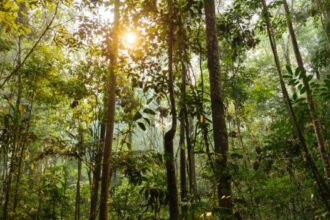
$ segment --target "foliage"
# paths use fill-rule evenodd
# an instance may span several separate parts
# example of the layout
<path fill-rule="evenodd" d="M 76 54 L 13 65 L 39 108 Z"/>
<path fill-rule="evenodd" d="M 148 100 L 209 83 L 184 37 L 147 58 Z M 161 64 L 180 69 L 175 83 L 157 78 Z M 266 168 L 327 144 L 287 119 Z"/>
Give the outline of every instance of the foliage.
<path fill-rule="evenodd" d="M 0 219 L 36 219 L 74 219 L 79 206 L 80 219 L 88 219 L 97 170 L 103 152 L 108 93 L 109 75 L 112 65 L 110 45 L 113 41 L 113 1 L 31 0 L 0 1 Z M 210 84 L 208 76 L 204 0 L 173 1 L 175 17 L 168 18 L 167 0 L 121 0 L 120 5 L 120 21 L 116 77 L 117 77 L 115 127 L 111 160 L 110 219 L 169 219 L 166 164 L 163 145 L 165 131 L 170 127 L 171 117 L 168 89 L 168 22 L 172 19 L 174 26 L 173 63 L 175 100 L 177 104 L 178 126 L 173 142 L 179 194 L 182 192 L 180 178 L 180 152 L 185 149 L 187 197 L 178 201 L 181 208 L 187 207 L 189 220 L 218 213 L 217 196 L 216 160 L 220 157 L 214 151 Z M 232 189 L 233 215 L 237 219 L 329 219 L 327 209 L 304 158 L 284 103 L 276 71 L 260 1 L 248 0 L 216 1 L 217 10 L 216 23 L 218 42 L 220 49 L 221 79 L 229 146 L 227 166 Z M 302 78 L 306 74 L 325 140 L 330 143 L 330 112 L 329 37 L 325 29 L 329 21 L 326 1 L 290 0 L 290 12 L 299 47 L 304 63 L 304 68 L 296 68 L 295 55 L 288 37 L 287 22 L 282 0 L 267 1 L 278 49 L 285 85 L 312 158 L 321 176 L 326 177 L 306 98 L 306 90 Z M 197 193 L 191 188 L 191 155 L 195 160 Z M 190 129 L 190 134 L 183 134 L 184 144 L 179 146 L 181 123 Z M 187 68 L 185 96 L 182 90 L 182 66 Z M 126 33 L 135 35 L 133 40 L 126 40 Z"/>

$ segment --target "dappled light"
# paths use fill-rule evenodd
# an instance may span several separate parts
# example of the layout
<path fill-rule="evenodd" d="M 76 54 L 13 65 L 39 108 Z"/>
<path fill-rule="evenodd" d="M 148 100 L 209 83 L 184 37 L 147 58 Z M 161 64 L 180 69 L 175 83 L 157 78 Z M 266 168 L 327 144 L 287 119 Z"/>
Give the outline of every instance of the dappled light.
<path fill-rule="evenodd" d="M 151 220 L 193 220 L 197 219 L 236 220 L 281 220 L 330 219 L 330 42 L 330 2 L 324 0 L 119 0 L 6 0 L 0 2 L 0 220 Z"/>

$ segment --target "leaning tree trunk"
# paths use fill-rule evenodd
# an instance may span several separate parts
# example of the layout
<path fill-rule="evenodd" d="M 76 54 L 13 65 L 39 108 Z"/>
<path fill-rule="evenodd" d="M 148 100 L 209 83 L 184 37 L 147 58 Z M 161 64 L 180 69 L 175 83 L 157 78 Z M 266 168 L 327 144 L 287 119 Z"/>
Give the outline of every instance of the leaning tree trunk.
<path fill-rule="evenodd" d="M 106 83 L 108 88 L 109 93 L 107 106 L 106 123 L 106 129 L 104 146 L 103 151 L 103 162 L 102 171 L 101 190 L 100 205 L 100 209 L 99 220 L 108 220 L 108 202 L 110 181 L 112 149 L 115 114 L 116 83 L 117 60 L 118 48 L 118 39 L 119 21 L 120 17 L 119 10 L 120 0 L 115 0 L 114 5 L 114 20 L 113 35 L 112 42 L 111 51 L 109 55 L 110 61 L 110 68 L 109 66 L 110 73 Z"/>
<path fill-rule="evenodd" d="M 312 96 L 312 92 L 310 88 L 303 62 L 296 37 L 291 18 L 291 16 L 288 5 L 286 0 L 283 0 L 284 7 L 286 15 L 287 23 L 296 59 L 298 66 L 301 71 L 301 75 L 303 83 L 306 93 L 306 97 L 311 117 L 313 124 L 315 134 L 317 141 L 321 159 L 323 163 L 326 176 L 329 176 L 330 172 L 330 163 L 328 155 L 326 149 L 326 145 L 325 140 L 323 135 L 320 121 L 317 112 L 316 108 L 315 103 Z"/>
<path fill-rule="evenodd" d="M 330 44 L 330 2 L 327 0 L 316 0 L 316 5 L 318 8 L 321 18 L 322 25 L 326 35 L 328 45 L 327 43 L 327 45 L 329 50 Z"/>
<path fill-rule="evenodd" d="M 173 49 L 174 35 L 173 12 L 173 0 L 167 0 L 168 12 L 168 71 L 168 93 L 169 91 L 172 118 L 172 125 L 170 129 L 165 134 L 164 140 L 165 156 L 166 160 L 167 182 L 167 190 L 169 201 L 169 205 L 170 219 L 175 220 L 179 219 L 179 215 L 178 200 L 177 195 L 178 195 L 176 183 L 176 174 L 174 162 L 173 141 L 176 131 L 177 120 L 176 111 L 174 91 L 173 68 Z"/>
<path fill-rule="evenodd" d="M 263 9 L 263 12 L 267 27 L 267 31 L 272 50 L 277 71 L 279 78 L 285 104 L 286 104 L 289 116 L 300 145 L 301 150 L 304 154 L 306 161 L 307 165 L 309 166 L 311 170 L 318 187 L 320 195 L 328 211 L 330 212 L 330 205 L 328 200 L 330 197 L 328 186 L 319 172 L 307 147 L 303 134 L 300 128 L 289 97 L 282 74 L 281 67 L 277 50 L 276 42 L 274 36 L 267 5 L 265 0 L 261 0 L 262 5 Z"/>
<path fill-rule="evenodd" d="M 214 147 L 216 155 L 216 173 L 215 173 L 217 181 L 218 198 L 219 206 L 225 218 L 230 218 L 233 212 L 232 196 L 231 191 L 231 178 L 227 166 L 228 140 L 228 136 L 225 119 L 224 105 L 223 101 L 221 80 L 220 77 L 220 61 L 219 48 L 217 38 L 216 24 L 215 5 L 214 0 L 205 0 L 204 2 L 206 21 L 207 56 L 211 96 L 212 119 L 213 125 Z"/>

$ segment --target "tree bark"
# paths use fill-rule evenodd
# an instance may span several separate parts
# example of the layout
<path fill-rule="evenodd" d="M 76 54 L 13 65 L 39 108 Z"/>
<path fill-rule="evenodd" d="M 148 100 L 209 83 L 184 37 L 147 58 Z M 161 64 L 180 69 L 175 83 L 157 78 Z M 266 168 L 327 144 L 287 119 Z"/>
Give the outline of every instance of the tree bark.
<path fill-rule="evenodd" d="M 187 75 L 185 60 L 186 50 L 185 43 L 185 39 L 184 28 L 182 19 L 182 12 L 180 12 L 180 16 L 178 25 L 179 27 L 179 54 L 181 65 L 181 98 L 180 129 L 180 138 L 179 142 L 180 152 L 180 166 L 181 200 L 181 204 L 182 220 L 186 220 L 188 216 L 187 201 L 187 189 L 186 168 L 186 157 L 185 134 L 185 130 L 186 126 L 185 119 L 187 113 L 186 108 L 186 73 Z"/>
<path fill-rule="evenodd" d="M 325 140 L 323 135 L 320 121 L 317 112 L 314 100 L 313 99 L 312 92 L 310 88 L 303 62 L 294 30 L 288 5 L 286 0 L 283 0 L 284 7 L 286 15 L 287 23 L 291 39 L 294 52 L 298 66 L 302 70 L 301 74 L 303 83 L 306 93 L 306 97 L 309 109 L 310 114 L 313 124 L 314 130 L 318 145 L 320 156 L 323 163 L 326 176 L 329 176 L 330 172 L 330 163 L 328 155 L 326 149 L 326 145 Z"/>
<path fill-rule="evenodd" d="M 93 171 L 93 181 L 92 188 L 91 203 L 89 220 L 95 220 L 97 216 L 97 208 L 99 189 L 99 184 L 101 171 L 102 159 L 102 151 L 100 146 L 98 146 L 97 152 L 95 158 L 95 167 Z"/>
<path fill-rule="evenodd" d="M 174 16 L 173 9 L 173 0 L 167 0 L 168 12 L 168 73 L 168 90 L 170 98 L 171 111 L 172 117 L 172 124 L 170 130 L 167 131 L 164 136 L 164 146 L 166 163 L 167 179 L 167 190 L 169 201 L 169 205 L 170 219 L 175 220 L 179 219 L 179 212 L 177 196 L 176 174 L 174 161 L 173 142 L 174 137 L 175 137 L 177 121 L 175 99 L 174 93 L 173 66 L 173 51 L 174 33 L 173 14 Z"/>
<path fill-rule="evenodd" d="M 279 78 L 284 101 L 286 105 L 288 111 L 289 117 L 294 128 L 295 134 L 297 137 L 300 145 L 300 149 L 304 154 L 307 164 L 310 168 L 319 190 L 320 195 L 328 211 L 330 212 L 330 205 L 328 200 L 330 197 L 328 186 L 319 172 L 307 147 L 303 134 L 300 128 L 295 114 L 286 88 L 281 69 L 279 58 L 277 51 L 276 41 L 275 40 L 269 16 L 268 8 L 265 0 L 261 0 L 263 12 L 267 27 L 267 31 L 272 50 L 277 71 Z"/>
<path fill-rule="evenodd" d="M 189 117 L 187 113 L 185 115 L 185 131 L 187 147 L 188 160 L 189 170 L 189 185 L 192 202 L 192 204 L 195 200 L 197 196 L 197 182 L 196 178 L 195 161 L 194 148 L 192 142 L 192 137 L 191 132 L 192 122 L 190 122 L 191 118 Z M 187 107 L 186 110 L 187 112 Z"/>
<path fill-rule="evenodd" d="M 330 2 L 327 0 L 316 0 L 316 4 L 319 10 L 320 15 L 321 17 L 321 21 L 326 35 L 327 41 L 328 44 L 327 45 L 329 49 L 330 45 Z"/>
<path fill-rule="evenodd" d="M 103 160 L 102 173 L 101 190 L 100 205 L 100 209 L 99 220 L 108 220 L 108 205 L 109 191 L 110 181 L 111 165 L 112 149 L 115 114 L 116 83 L 117 60 L 118 52 L 118 35 L 120 14 L 119 10 L 120 4 L 120 0 L 115 0 L 114 5 L 114 19 L 113 36 L 111 50 L 109 55 L 110 61 L 109 73 L 110 71 L 109 77 L 107 81 L 107 85 L 109 93 L 106 115 L 106 129 L 104 146 L 103 151 Z"/>
<path fill-rule="evenodd" d="M 232 196 L 231 191 L 231 178 L 227 166 L 228 139 L 228 135 L 226 125 L 221 83 L 220 72 L 220 61 L 219 48 L 217 39 L 215 7 L 214 0 L 204 0 L 204 4 L 206 20 L 206 29 L 207 51 L 207 55 L 209 76 L 211 95 L 212 121 L 213 125 L 214 146 L 216 155 L 216 171 L 215 175 L 217 180 L 218 200 L 219 206 L 223 214 L 223 218 L 230 218 L 233 212 Z"/>
<path fill-rule="evenodd" d="M 77 176 L 76 191 L 75 211 L 75 220 L 80 220 L 80 188 L 81 170 L 81 164 L 82 166 L 81 157 L 81 148 L 80 144 L 82 143 L 79 143 L 77 147 L 78 147 L 77 151 L 79 156 L 78 159 L 78 166 L 77 168 L 78 172 Z"/>
<path fill-rule="evenodd" d="M 105 130 L 105 121 L 103 118 L 101 126 L 100 137 L 98 137 L 100 141 L 100 145 L 97 146 L 95 158 L 95 167 L 93 171 L 93 178 L 92 189 L 91 202 L 89 220 L 95 220 L 97 216 L 97 208 L 99 192 L 99 184 L 101 172 L 102 158 L 102 152 L 101 143 L 103 146 L 104 142 Z"/>
<path fill-rule="evenodd" d="M 182 219 L 185 220 L 186 220 L 188 215 L 187 212 L 188 211 L 187 206 L 187 190 L 186 171 L 186 157 L 185 142 L 184 137 L 185 139 L 184 129 L 184 125 L 181 121 L 180 128 L 180 138 L 179 142 L 180 152 L 180 173 L 181 197 L 181 205 Z"/>

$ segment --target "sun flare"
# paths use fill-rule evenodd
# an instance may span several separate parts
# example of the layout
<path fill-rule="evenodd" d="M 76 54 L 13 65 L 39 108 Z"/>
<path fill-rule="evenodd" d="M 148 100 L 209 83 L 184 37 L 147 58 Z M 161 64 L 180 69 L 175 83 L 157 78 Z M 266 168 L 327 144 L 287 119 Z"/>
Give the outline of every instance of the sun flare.
<path fill-rule="evenodd" d="M 133 46 L 135 45 L 137 41 L 137 37 L 136 33 L 132 32 L 126 32 L 123 37 L 123 42 L 128 46 Z"/>

